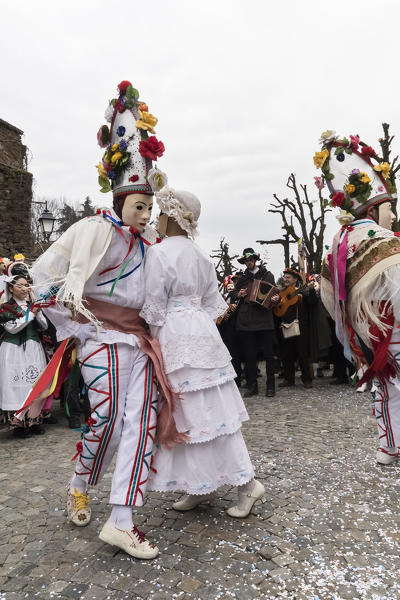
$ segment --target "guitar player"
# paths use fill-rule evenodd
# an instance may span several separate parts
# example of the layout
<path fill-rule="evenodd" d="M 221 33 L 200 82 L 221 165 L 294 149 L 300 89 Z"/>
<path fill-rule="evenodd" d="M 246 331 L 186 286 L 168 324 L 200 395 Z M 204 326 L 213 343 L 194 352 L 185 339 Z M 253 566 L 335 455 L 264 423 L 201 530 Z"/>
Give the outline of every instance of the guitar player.
<path fill-rule="evenodd" d="M 253 248 L 245 248 L 238 262 L 246 266 L 246 270 L 238 279 L 230 298 L 232 302 L 242 299 L 236 311 L 236 328 L 238 332 L 244 355 L 247 387 L 244 397 L 247 398 L 258 394 L 257 369 L 257 351 L 261 350 L 265 359 L 267 379 L 266 384 L 266 397 L 275 397 L 275 381 L 273 352 L 274 336 L 274 321 L 272 311 L 252 303 L 248 303 L 244 301 L 248 293 L 249 285 L 254 279 L 265 281 L 271 285 L 275 285 L 274 275 L 263 266 L 255 264 L 260 260 L 259 255 L 254 252 Z M 279 296 L 274 296 L 271 300 L 279 303 Z"/>
<path fill-rule="evenodd" d="M 300 368 L 302 381 L 305 388 L 313 388 L 312 381 L 310 359 L 310 310 L 317 305 L 318 301 L 315 286 L 319 284 L 311 282 L 302 292 L 296 295 L 296 302 L 289 305 L 286 311 L 280 319 L 283 328 L 298 319 L 299 331 L 300 334 L 287 338 L 281 337 L 281 347 L 284 378 L 278 387 L 293 387 L 295 384 L 295 377 L 296 361 L 298 361 Z M 286 268 L 283 272 L 284 291 L 289 288 L 299 288 L 302 284 L 302 276 L 296 269 L 290 268 Z"/>

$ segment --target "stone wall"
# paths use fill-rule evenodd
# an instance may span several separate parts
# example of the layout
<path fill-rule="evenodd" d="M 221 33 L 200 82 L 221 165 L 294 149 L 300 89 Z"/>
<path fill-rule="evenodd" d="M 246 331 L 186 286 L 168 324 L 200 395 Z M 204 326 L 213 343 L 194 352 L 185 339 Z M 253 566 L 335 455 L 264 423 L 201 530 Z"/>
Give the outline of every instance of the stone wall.
<path fill-rule="evenodd" d="M 12 259 L 16 252 L 22 252 L 25 256 L 29 256 L 31 249 L 31 233 L 30 229 L 31 215 L 32 185 L 32 176 L 26 169 L 26 148 L 21 142 L 22 131 L 6 122 L 0 119 L 0 256 L 5 256 Z"/>

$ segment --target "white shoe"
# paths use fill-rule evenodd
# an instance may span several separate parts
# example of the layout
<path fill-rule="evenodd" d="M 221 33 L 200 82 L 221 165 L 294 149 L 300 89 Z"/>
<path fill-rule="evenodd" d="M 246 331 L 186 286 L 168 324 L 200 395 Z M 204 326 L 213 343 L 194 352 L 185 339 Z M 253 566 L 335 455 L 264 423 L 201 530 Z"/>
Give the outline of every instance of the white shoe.
<path fill-rule="evenodd" d="M 385 451 L 381 449 L 378 449 L 376 453 L 376 460 L 378 464 L 387 465 L 389 465 L 396 461 L 399 457 L 399 453 L 396 448 L 394 453 L 390 453 Z"/>
<path fill-rule="evenodd" d="M 255 480 L 255 484 L 251 494 L 249 494 L 242 492 L 238 491 L 239 499 L 239 506 L 235 505 L 227 509 L 227 514 L 232 517 L 239 518 L 243 518 L 247 517 L 250 513 L 253 506 L 256 502 L 260 500 L 263 502 L 265 501 L 265 489 L 263 485 L 257 480 Z"/>
<path fill-rule="evenodd" d="M 159 549 L 146 539 L 144 533 L 140 531 L 134 525 L 133 529 L 124 530 L 117 528 L 115 524 L 109 521 L 107 521 L 100 532 L 99 537 L 101 540 L 109 544 L 120 548 L 133 557 L 141 559 L 152 559 L 157 557 L 159 553 Z"/>
<path fill-rule="evenodd" d="M 81 527 L 88 525 L 91 519 L 91 509 L 89 505 L 90 501 L 89 496 L 85 493 L 80 493 L 75 487 L 72 494 L 68 489 L 67 500 L 67 509 L 68 519 L 77 526 Z"/>
<path fill-rule="evenodd" d="M 179 511 L 186 511 L 191 510 L 200 504 L 207 503 L 214 498 L 214 494 L 200 495 L 189 495 L 189 494 L 182 497 L 182 499 L 174 503 L 172 506 L 173 509 Z"/>

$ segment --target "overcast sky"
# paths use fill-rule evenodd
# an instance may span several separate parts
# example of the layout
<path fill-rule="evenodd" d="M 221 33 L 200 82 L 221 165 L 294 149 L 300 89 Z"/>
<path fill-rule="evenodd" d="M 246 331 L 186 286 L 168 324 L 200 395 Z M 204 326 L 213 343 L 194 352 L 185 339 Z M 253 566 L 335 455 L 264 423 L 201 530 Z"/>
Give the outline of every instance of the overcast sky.
<path fill-rule="evenodd" d="M 283 3 L 264 0 L 174 0 L 136 1 L 71 0 L 67 2 L 15 0 L 1 3 L 2 30 L 0 45 L 2 59 L 1 74 L 0 117 L 25 131 L 24 141 L 33 155 L 29 167 L 34 176 L 36 196 L 63 197 L 73 202 L 82 201 L 88 194 L 96 205 L 110 205 L 112 196 L 99 193 L 95 166 L 103 155 L 95 139 L 109 99 L 116 96 L 116 85 L 125 78 L 131 81 L 158 120 L 157 135 L 167 149 L 157 165 L 168 174 L 170 186 L 195 192 L 202 202 L 199 243 L 207 253 L 218 246 L 220 237 L 224 235 L 234 253 L 241 253 L 246 245 L 256 247 L 255 240 L 280 237 L 280 219 L 266 212 L 274 192 L 285 198 L 287 176 L 292 172 L 315 193 L 313 177 L 319 174 L 311 161 L 321 132 L 329 127 L 341 134 L 359 133 L 362 139 L 377 149 L 382 120 L 390 123 L 396 138 L 393 149 L 400 151 L 398 40 L 400 5 L 397 0 L 337 0 L 333 2 L 287 0 Z M 281 250 L 269 249 L 270 267 L 277 276 L 284 265 Z M 328 237 L 334 233 L 337 223 L 331 216 Z"/>

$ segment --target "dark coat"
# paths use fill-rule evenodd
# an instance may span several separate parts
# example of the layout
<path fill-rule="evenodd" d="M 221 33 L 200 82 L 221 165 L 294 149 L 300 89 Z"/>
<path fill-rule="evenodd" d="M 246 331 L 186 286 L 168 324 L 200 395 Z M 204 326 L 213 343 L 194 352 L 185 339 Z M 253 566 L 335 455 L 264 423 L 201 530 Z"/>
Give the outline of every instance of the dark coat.
<path fill-rule="evenodd" d="M 246 303 L 243 298 L 237 310 L 236 327 L 238 331 L 249 331 L 274 330 L 274 322 L 272 310 L 267 310 L 254 304 Z M 247 286 L 247 284 L 255 279 L 265 281 L 275 286 L 275 280 L 273 274 L 267 270 L 265 266 L 261 266 L 255 275 L 246 269 L 242 276 L 240 276 L 236 284 L 235 289 L 232 293 L 232 301 L 236 302 L 239 291 Z"/>

